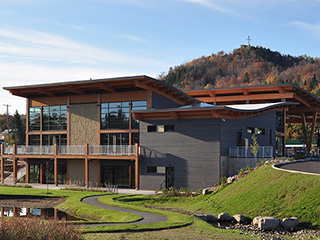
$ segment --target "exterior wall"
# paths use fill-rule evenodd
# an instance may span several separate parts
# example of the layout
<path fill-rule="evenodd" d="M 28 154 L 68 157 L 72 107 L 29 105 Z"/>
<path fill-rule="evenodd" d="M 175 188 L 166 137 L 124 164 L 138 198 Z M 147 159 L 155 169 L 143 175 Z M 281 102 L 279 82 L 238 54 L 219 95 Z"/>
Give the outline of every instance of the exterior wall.
<path fill-rule="evenodd" d="M 80 104 L 70 105 L 70 145 L 85 145 L 83 144 L 98 145 L 98 118 L 97 113 L 98 115 L 97 103 L 93 104 Z"/>
<path fill-rule="evenodd" d="M 152 108 L 156 109 L 169 108 L 173 108 L 180 107 L 181 105 L 157 93 L 153 92 L 152 93 Z"/>
<path fill-rule="evenodd" d="M 214 182 L 219 180 L 220 132 L 220 119 L 189 119 L 187 120 L 170 120 L 156 121 L 140 122 L 140 141 L 142 158 L 140 162 L 140 189 L 159 189 L 161 181 L 165 180 L 165 174 L 157 173 L 147 173 L 147 166 L 159 166 L 174 167 L 174 188 L 186 187 L 193 190 L 214 185 Z M 161 133 L 155 132 L 147 132 L 147 125 L 174 125 L 174 131 Z"/>
<path fill-rule="evenodd" d="M 91 185 L 95 186 L 95 185 L 98 181 L 98 160 L 91 160 L 93 161 L 89 161 L 89 185 Z"/>
<path fill-rule="evenodd" d="M 85 185 L 85 163 L 84 159 L 82 160 L 70 160 L 69 163 L 69 180 L 71 183 L 75 183 L 81 185 Z"/>
<path fill-rule="evenodd" d="M 225 121 L 221 121 L 221 156 L 229 156 L 229 146 L 237 146 L 237 132 L 241 130 L 242 134 L 242 138 L 246 138 L 249 142 L 249 147 L 252 142 L 252 134 L 247 134 L 247 127 L 261 128 L 265 129 L 265 135 L 256 135 L 259 146 L 270 146 L 270 129 L 273 133 L 272 140 L 272 144 L 274 151 L 275 155 L 276 141 L 276 133 L 275 135 L 276 127 L 276 112 L 271 112 L 269 113 L 261 114 L 257 116 L 245 119 L 225 119 Z"/>

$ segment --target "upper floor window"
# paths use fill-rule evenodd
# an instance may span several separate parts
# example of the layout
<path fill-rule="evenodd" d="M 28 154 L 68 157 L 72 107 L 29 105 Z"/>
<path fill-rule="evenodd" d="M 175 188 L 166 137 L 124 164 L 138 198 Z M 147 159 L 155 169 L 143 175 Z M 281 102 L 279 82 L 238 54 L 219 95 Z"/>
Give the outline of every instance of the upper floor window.
<path fill-rule="evenodd" d="M 40 122 L 41 108 L 39 107 L 30 107 L 29 110 L 29 131 L 39 131 L 40 129 Z"/>
<path fill-rule="evenodd" d="M 133 119 L 133 111 L 138 110 L 143 110 L 147 108 L 147 101 L 133 101 L 131 102 L 131 103 L 128 101 L 124 102 L 118 102 L 102 103 L 101 106 L 101 129 L 129 129 L 130 119 L 131 117 L 131 129 L 135 129 L 139 128 L 139 121 Z"/>
<path fill-rule="evenodd" d="M 43 109 L 43 129 L 44 131 L 49 130 L 66 130 L 67 128 L 67 107 L 66 105 L 63 105 L 59 106 L 44 106 Z"/>

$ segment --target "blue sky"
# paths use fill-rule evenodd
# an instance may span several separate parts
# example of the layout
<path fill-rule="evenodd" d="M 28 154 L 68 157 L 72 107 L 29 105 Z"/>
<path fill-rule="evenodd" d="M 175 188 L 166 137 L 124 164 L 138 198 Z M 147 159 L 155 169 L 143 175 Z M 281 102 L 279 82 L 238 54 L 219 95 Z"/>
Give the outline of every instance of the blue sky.
<path fill-rule="evenodd" d="M 5 113 L 6 109 L 2 104 L 11 104 L 10 110 L 12 114 L 17 108 L 20 113 L 25 113 L 25 99 L 12 96 L 1 87 L 54 82 L 103 78 L 137 75 L 148 75 L 155 78 L 160 72 L 167 72 L 169 68 L 201 56 L 207 56 L 220 51 L 230 52 L 241 45 L 246 44 L 248 35 L 252 38 L 251 45 L 266 47 L 282 53 L 297 56 L 306 54 L 313 57 L 320 57 L 320 0 L 214 0 L 71 0 L 0 0 L 0 98 L 2 110 L 0 113 Z"/>

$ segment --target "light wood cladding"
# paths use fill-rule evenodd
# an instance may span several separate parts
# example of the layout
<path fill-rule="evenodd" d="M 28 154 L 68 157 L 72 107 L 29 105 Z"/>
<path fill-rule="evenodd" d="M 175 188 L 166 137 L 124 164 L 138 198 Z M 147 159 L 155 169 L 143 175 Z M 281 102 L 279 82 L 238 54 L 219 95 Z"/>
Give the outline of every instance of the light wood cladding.
<path fill-rule="evenodd" d="M 98 133 L 98 124 L 97 119 L 98 121 L 97 110 L 97 104 L 79 104 L 75 105 L 70 105 L 69 109 L 70 113 L 70 145 L 85 145 L 83 144 L 97 145 Z"/>
<path fill-rule="evenodd" d="M 50 97 L 38 98 L 30 99 L 30 107 L 47 106 L 63 105 L 67 105 L 67 98 L 66 96 L 63 96 L 59 97 Z"/>
<path fill-rule="evenodd" d="M 130 92 L 125 92 L 115 93 L 105 94 L 101 94 L 101 101 L 102 103 L 107 102 L 114 102 L 127 101 L 134 100 L 138 101 L 147 100 L 148 96 L 148 95 L 147 91 L 134 91 Z"/>

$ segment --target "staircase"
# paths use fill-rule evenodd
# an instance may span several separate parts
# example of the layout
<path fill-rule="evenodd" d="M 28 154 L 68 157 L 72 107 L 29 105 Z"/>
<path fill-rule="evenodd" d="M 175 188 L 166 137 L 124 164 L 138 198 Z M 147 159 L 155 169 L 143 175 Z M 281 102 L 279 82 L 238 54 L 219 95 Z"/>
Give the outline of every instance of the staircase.
<path fill-rule="evenodd" d="M 21 179 L 26 175 L 26 166 L 24 166 L 20 168 L 17 173 L 17 182 Z M 13 179 L 13 174 L 12 172 L 9 176 L 4 179 L 4 183 L 9 184 L 13 184 L 15 183 Z"/>

